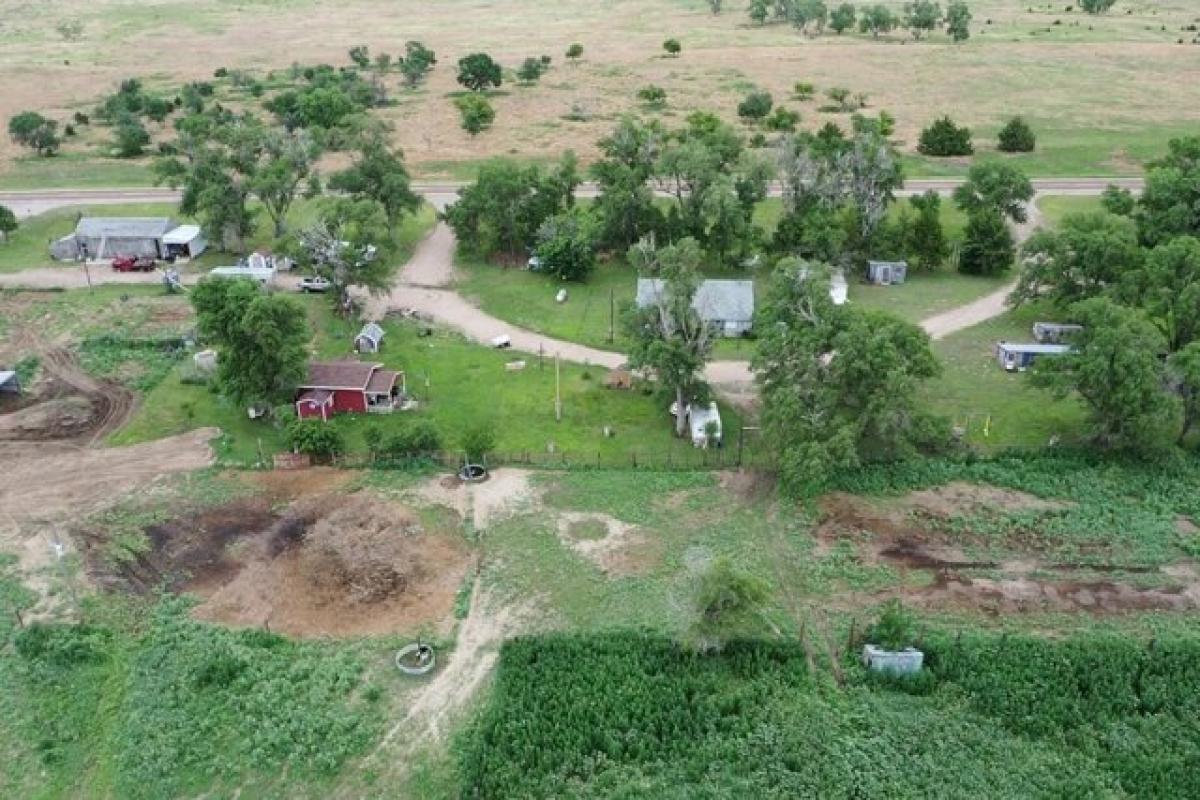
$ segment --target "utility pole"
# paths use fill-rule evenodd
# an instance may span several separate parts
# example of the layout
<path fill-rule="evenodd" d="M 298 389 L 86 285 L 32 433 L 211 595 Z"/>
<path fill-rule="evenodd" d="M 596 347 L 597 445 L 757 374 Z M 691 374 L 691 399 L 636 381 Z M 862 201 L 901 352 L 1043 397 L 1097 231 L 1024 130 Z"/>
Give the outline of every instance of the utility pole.
<path fill-rule="evenodd" d="M 561 422 L 562 414 L 561 387 L 561 377 L 559 356 L 556 351 L 555 358 L 555 410 L 556 422 Z"/>

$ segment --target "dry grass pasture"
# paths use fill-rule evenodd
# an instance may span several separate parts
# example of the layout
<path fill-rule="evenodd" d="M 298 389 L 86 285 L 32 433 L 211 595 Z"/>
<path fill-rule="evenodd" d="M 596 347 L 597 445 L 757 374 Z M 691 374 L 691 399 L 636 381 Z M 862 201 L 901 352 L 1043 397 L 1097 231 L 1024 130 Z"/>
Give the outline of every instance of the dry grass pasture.
<path fill-rule="evenodd" d="M 897 138 L 912 153 L 918 130 L 937 114 L 950 113 L 976 130 L 982 152 L 1006 115 L 1025 114 L 1041 133 L 1041 152 L 1024 160 L 1032 173 L 1073 174 L 1131 172 L 1169 138 L 1193 127 L 1200 90 L 1194 71 L 1200 51 L 1190 30 L 1200 12 L 1191 0 L 1122 0 L 1104 17 L 1064 11 L 1064 1 L 973 0 L 972 38 L 955 46 L 940 32 L 915 43 L 903 30 L 874 40 L 864 35 L 805 37 L 787 25 L 755 26 L 746 15 L 746 2 L 728 2 L 716 17 L 701 0 L 631 0 L 536 2 L 532 0 L 349 0 L 37 0 L 0 0 L 0 119 L 34 108 L 65 121 L 130 75 L 165 89 L 208 77 L 219 66 L 265 72 L 298 63 L 347 63 L 347 48 L 360 43 L 395 55 L 409 38 L 422 40 L 437 52 L 439 63 L 426 87 L 412 93 L 400 89 L 398 75 L 388 78 L 396 104 L 380 112 L 396 124 L 396 140 L 422 175 L 461 176 L 464 163 L 499 154 L 541 161 L 571 147 L 586 158 L 620 114 L 639 110 L 636 89 L 652 82 L 668 90 L 667 122 L 681 120 L 691 109 L 715 109 L 732 119 L 738 98 L 759 86 L 804 115 L 803 125 L 816 126 L 837 116 L 819 112 L 822 90 L 838 85 L 869 96 L 869 112 L 886 108 L 899 119 Z M 6 139 L 0 143 L 0 183 L 13 187 L 146 182 L 138 164 L 99 158 L 108 132 L 92 126 L 55 159 L 35 161 Z M 499 115 L 493 129 L 474 139 L 460 130 L 452 99 L 456 59 L 478 50 L 488 51 L 511 72 L 524 57 L 551 54 L 555 65 L 536 87 L 518 86 L 510 74 L 494 100 Z M 788 99 L 796 80 L 816 83 L 818 98 L 805 104 Z M 913 164 L 913 173 L 953 173 L 965 166 L 946 162 Z M 679 58 L 664 58 L 660 42 L 669 35 L 680 39 L 684 50 Z M 567 64 L 562 53 L 575 40 L 586 48 L 580 63 Z M 577 108 L 586 120 L 567 119 Z"/>

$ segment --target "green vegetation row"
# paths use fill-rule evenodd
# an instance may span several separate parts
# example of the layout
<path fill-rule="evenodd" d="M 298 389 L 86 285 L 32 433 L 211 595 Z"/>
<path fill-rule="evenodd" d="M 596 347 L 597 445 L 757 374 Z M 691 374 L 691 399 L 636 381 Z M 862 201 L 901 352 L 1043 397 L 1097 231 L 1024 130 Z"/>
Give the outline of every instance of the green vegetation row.
<path fill-rule="evenodd" d="M 488 706 L 459 744 L 462 793 L 476 797 L 798 797 L 1033 797 L 1190 797 L 1200 790 L 1195 765 L 1200 753 L 1200 730 L 1195 723 L 1199 643 L 1193 638 L 1144 643 L 1095 635 L 1064 641 L 992 636 L 939 636 L 926 642 L 930 666 L 923 679 L 912 684 L 873 679 L 856 669 L 843 689 L 809 670 L 803 646 L 795 642 L 738 642 L 719 655 L 700 656 L 658 636 L 620 632 L 590 636 L 561 634 L 512 640 L 502 649 L 496 686 Z"/>

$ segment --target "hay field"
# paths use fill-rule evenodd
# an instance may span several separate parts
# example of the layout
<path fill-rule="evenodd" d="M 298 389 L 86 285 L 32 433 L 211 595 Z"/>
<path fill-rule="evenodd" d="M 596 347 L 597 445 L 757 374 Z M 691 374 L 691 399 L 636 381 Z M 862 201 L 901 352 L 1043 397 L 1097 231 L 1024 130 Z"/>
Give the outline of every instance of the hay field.
<path fill-rule="evenodd" d="M 637 109 L 636 90 L 652 82 L 668 90 L 668 122 L 698 108 L 716 109 L 732 119 L 737 101 L 750 87 L 763 87 L 804 114 L 804 126 L 817 126 L 836 116 L 817 112 L 821 100 L 802 104 L 787 99 L 792 83 L 801 80 L 868 93 L 871 112 L 886 108 L 899 119 L 897 138 L 912 153 L 920 127 L 945 112 L 975 128 L 979 139 L 990 138 L 1007 114 L 1024 113 L 1041 133 L 1042 151 L 1026 160 L 1031 173 L 1046 174 L 1128 173 L 1163 147 L 1166 137 L 1197 129 L 1194 111 L 1200 104 L 1200 47 L 1183 28 L 1197 23 L 1200 11 L 1191 0 L 1123 0 L 1101 18 L 1063 11 L 1066 1 L 974 0 L 971 41 L 953 46 L 942 33 L 914 43 L 903 30 L 876 40 L 857 34 L 808 38 L 786 25 L 755 26 L 747 17 L 745 0 L 727 1 L 717 17 L 699 0 L 349 0 L 0 0 L 0 119 L 33 108 L 65 121 L 75 110 L 87 110 L 122 78 L 136 75 L 163 86 L 207 78 L 220 66 L 268 71 L 297 63 L 347 63 L 346 49 L 357 44 L 396 54 L 408 39 L 420 39 L 437 52 L 439 63 L 426 87 L 411 94 L 400 89 L 398 75 L 389 79 L 398 103 L 380 112 L 396 124 L 396 139 L 422 174 L 458 175 L 464 163 L 496 154 L 541 160 L 573 147 L 585 159 L 619 114 Z M 554 68 L 533 88 L 507 80 L 495 103 L 499 115 L 493 129 L 474 140 L 461 131 L 449 94 L 455 92 L 454 61 L 477 49 L 487 51 L 511 69 L 528 55 L 553 55 Z M 6 140 L 0 143 L 0 184 L 104 182 L 104 171 L 88 181 L 102 133 L 68 148 L 58 167 L 33 163 Z M 913 162 L 913 173 L 961 172 L 963 164 Z M 680 58 L 662 58 L 661 41 L 671 35 L 684 44 Z M 562 53 L 575 40 L 586 47 L 580 64 L 567 64 Z M 138 178 L 124 163 L 105 166 L 122 184 Z M 587 121 L 566 120 L 574 107 L 584 112 Z M 79 23 L 76 36 L 64 24 Z"/>

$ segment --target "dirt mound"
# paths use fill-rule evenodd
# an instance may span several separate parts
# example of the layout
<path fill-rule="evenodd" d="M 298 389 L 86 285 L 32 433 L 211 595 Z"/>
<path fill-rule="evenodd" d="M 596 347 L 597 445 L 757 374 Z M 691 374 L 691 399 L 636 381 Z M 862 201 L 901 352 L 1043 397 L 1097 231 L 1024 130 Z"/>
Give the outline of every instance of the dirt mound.
<path fill-rule="evenodd" d="M 455 598 L 474 563 L 469 548 L 456 527 L 423 526 L 416 512 L 368 493 L 311 495 L 280 507 L 277 494 L 269 492 L 157 523 L 145 529 L 145 545 L 121 548 L 108 529 L 80 533 L 90 573 L 100 582 L 139 593 L 162 588 L 199 595 L 198 618 L 238 626 L 263 626 L 297 636 L 388 634 L 432 625 L 444 634 L 452 627 Z"/>
<path fill-rule="evenodd" d="M 70 395 L 37 402 L 6 414 L 0 415 L 0 438 L 12 440 L 37 440 L 74 438 L 87 433 L 94 427 L 97 411 L 90 399 L 82 395 Z"/>
<path fill-rule="evenodd" d="M 411 546 L 421 529 L 414 516 L 408 511 L 377 500 L 363 500 L 337 509 L 316 521 L 303 537 L 301 565 L 309 581 L 328 595 L 342 595 L 355 603 L 377 603 L 405 591 L 413 572 L 421 566 Z"/>
<path fill-rule="evenodd" d="M 999 579 L 977 578 L 950 575 L 943 573 L 932 586 L 907 592 L 904 598 L 912 605 L 929 608 L 966 607 L 994 615 L 1015 613 L 1062 612 L 1098 614 L 1114 614 L 1151 611 L 1190 611 L 1200 607 L 1200 586 L 1138 587 L 1114 581 L 1041 581 L 1023 577 Z"/>
<path fill-rule="evenodd" d="M 0 415 L 0 440 L 21 441 L 62 441 L 96 443 L 125 424 L 135 410 L 137 397 L 133 391 L 112 382 L 95 379 L 82 370 L 71 352 L 61 348 L 50 348 L 39 352 L 42 375 L 37 394 L 27 398 L 18 409 Z"/>

